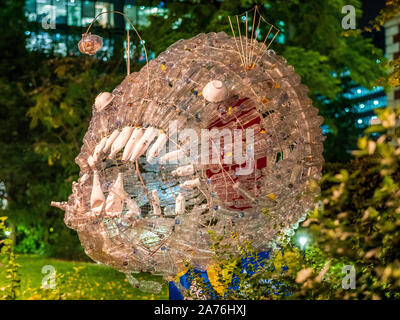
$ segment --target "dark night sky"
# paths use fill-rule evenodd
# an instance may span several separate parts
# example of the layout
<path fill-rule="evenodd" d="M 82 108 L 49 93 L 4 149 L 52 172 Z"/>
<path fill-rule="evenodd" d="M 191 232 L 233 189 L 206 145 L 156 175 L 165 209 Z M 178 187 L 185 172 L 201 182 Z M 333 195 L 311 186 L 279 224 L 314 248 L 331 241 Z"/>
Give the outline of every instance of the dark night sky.
<path fill-rule="evenodd" d="M 361 18 L 358 22 L 357 29 L 361 29 L 368 25 L 370 20 L 372 20 L 377 16 L 379 12 L 385 5 L 386 0 L 362 0 L 362 6 L 363 14 Z M 384 50 L 385 45 L 384 36 L 384 32 L 373 32 L 372 35 L 373 41 L 376 46 Z M 371 36 L 371 33 L 363 33 L 367 36 Z"/>

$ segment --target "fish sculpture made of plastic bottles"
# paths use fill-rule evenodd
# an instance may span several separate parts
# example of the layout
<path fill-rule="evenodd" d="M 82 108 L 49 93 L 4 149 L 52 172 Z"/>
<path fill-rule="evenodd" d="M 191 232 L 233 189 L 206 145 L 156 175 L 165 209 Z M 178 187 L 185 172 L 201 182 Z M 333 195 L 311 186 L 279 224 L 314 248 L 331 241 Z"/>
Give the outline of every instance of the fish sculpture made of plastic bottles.
<path fill-rule="evenodd" d="M 136 272 L 149 272 L 167 277 L 175 275 L 185 269 L 185 260 L 199 270 L 205 270 L 210 265 L 212 257 L 210 229 L 226 243 L 233 241 L 230 235 L 235 232 L 239 241 L 250 240 L 259 251 L 274 250 L 292 235 L 309 210 L 313 209 L 323 163 L 323 137 L 320 127 L 323 121 L 307 95 L 308 89 L 284 58 L 268 48 L 280 30 L 265 21 L 255 8 L 240 16 L 228 17 L 234 36 L 228 36 L 225 32 L 201 34 L 186 40 L 179 40 L 137 72 L 128 75 L 111 93 L 105 92 L 99 94 L 94 102 L 92 118 L 76 162 L 80 167 L 80 178 L 72 186 L 73 191 L 67 202 L 55 202 L 51 204 L 65 210 L 65 222 L 68 227 L 76 230 L 86 254 L 95 261 L 108 265 L 130 276 Z M 86 45 L 79 45 L 91 54 L 100 47 L 101 41 L 86 32 L 83 36 Z M 145 52 L 144 42 L 137 33 Z"/>

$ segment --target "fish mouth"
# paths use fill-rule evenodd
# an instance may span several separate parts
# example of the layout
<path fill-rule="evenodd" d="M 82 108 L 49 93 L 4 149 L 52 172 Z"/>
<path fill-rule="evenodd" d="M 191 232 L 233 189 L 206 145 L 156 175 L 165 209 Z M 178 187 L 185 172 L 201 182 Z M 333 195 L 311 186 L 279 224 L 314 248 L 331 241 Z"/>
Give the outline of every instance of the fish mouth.
<path fill-rule="evenodd" d="M 116 253 L 115 247 L 130 247 L 135 254 L 135 265 L 140 264 L 140 270 L 155 271 L 150 267 L 142 263 L 146 257 L 155 257 L 167 247 L 174 246 L 171 237 L 178 232 L 187 235 L 180 239 L 182 251 L 179 256 L 179 249 L 174 252 L 181 260 L 188 257 L 188 251 L 194 257 L 194 251 L 187 248 L 196 247 L 196 262 L 206 261 L 211 253 L 208 232 L 210 228 L 223 230 L 227 224 L 232 225 L 233 221 L 251 210 L 258 211 L 271 204 L 258 199 L 260 186 L 259 181 L 264 178 L 263 170 L 267 164 L 266 144 L 252 144 L 254 151 L 251 173 L 246 175 L 237 175 L 238 170 L 247 166 L 246 162 L 239 164 L 226 160 L 233 156 L 224 152 L 230 142 L 221 138 L 217 153 L 215 145 L 216 138 L 210 134 L 207 141 L 209 161 L 201 162 L 201 152 L 192 158 L 188 152 L 194 146 L 200 151 L 205 149 L 201 145 L 205 140 L 200 137 L 188 142 L 183 139 L 178 139 L 179 145 L 175 146 L 170 132 L 171 126 L 166 128 L 144 127 L 137 126 L 117 129 L 96 143 L 87 159 L 82 171 L 86 171 L 73 186 L 73 193 L 68 201 L 69 207 L 65 219 L 68 226 L 77 230 L 79 234 L 90 234 L 90 238 L 79 236 L 87 254 L 95 260 L 109 263 L 122 260 L 112 256 Z M 230 118 L 246 119 L 245 128 L 256 132 L 255 139 L 263 135 L 260 124 L 260 117 L 250 99 L 238 99 L 231 109 L 231 114 L 221 121 L 212 122 L 204 128 L 209 133 L 213 129 L 228 128 L 236 133 L 241 130 Z M 240 154 L 246 149 L 246 135 L 241 133 Z M 249 191 L 242 193 L 244 184 L 252 186 Z M 232 137 L 230 149 L 233 153 L 236 146 Z M 123 268 L 125 262 L 120 262 L 116 267 Z M 197 235 L 193 235 L 193 229 L 199 230 Z"/>

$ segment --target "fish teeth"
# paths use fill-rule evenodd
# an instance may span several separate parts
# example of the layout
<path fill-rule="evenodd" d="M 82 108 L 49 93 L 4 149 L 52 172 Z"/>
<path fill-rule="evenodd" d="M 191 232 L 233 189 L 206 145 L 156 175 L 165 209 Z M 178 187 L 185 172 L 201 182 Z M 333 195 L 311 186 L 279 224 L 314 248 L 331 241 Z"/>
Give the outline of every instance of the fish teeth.
<path fill-rule="evenodd" d="M 113 143 L 111 147 L 111 152 L 109 156 L 107 156 L 111 159 L 114 158 L 119 151 L 122 150 L 128 141 L 134 129 L 134 127 L 124 127 L 121 132 L 118 136 Z"/>
<path fill-rule="evenodd" d="M 105 146 L 108 139 L 107 137 L 103 137 L 99 143 L 96 146 L 94 150 L 93 155 L 94 162 L 98 162 L 100 156 Z"/>
<path fill-rule="evenodd" d="M 108 138 L 104 147 L 103 152 L 106 153 L 109 151 L 116 138 L 118 137 L 121 131 L 119 130 L 115 130 Z"/>
<path fill-rule="evenodd" d="M 88 158 L 88 165 L 91 167 L 89 168 L 94 168 L 96 163 L 93 156 L 91 154 Z"/>
<path fill-rule="evenodd" d="M 145 132 L 135 146 L 132 152 L 130 159 L 130 161 L 136 161 L 147 149 L 157 134 L 158 131 L 159 130 L 153 127 L 150 127 L 145 130 Z"/>
<path fill-rule="evenodd" d="M 80 186 L 84 185 L 88 180 L 90 176 L 88 173 L 86 173 L 82 175 L 78 180 Z"/>
<path fill-rule="evenodd" d="M 166 154 L 160 158 L 160 161 L 163 162 L 174 161 L 178 161 L 184 157 L 185 156 L 185 152 L 181 149 L 177 149 L 179 150 L 172 151 Z"/>
<path fill-rule="evenodd" d="M 171 172 L 173 176 L 179 176 L 192 175 L 194 172 L 194 167 L 191 163 L 190 165 L 182 166 L 179 167 Z"/>
<path fill-rule="evenodd" d="M 120 215 L 122 212 L 123 207 L 124 203 L 124 199 L 125 191 L 123 185 L 123 175 L 122 173 L 118 173 L 118 177 L 113 185 L 110 189 L 110 193 L 108 194 L 105 206 L 106 213 L 107 215 L 116 216 Z"/>
<path fill-rule="evenodd" d="M 129 159 L 131 156 L 135 145 L 143 135 L 144 133 L 144 129 L 142 128 L 135 128 L 126 145 L 122 156 L 122 160 L 125 161 L 129 160 Z"/>
<path fill-rule="evenodd" d="M 94 173 L 93 178 L 93 182 L 91 195 L 90 202 L 91 209 L 94 214 L 100 214 L 103 210 L 105 202 L 105 197 L 103 193 L 101 188 L 99 174 L 97 170 L 95 170 Z"/>
<path fill-rule="evenodd" d="M 56 202 L 52 201 L 51 204 L 51 206 L 56 207 L 60 209 L 65 211 L 67 207 L 67 202 L 63 201 L 64 202 Z"/>
<path fill-rule="evenodd" d="M 166 143 L 168 138 L 168 137 L 165 133 L 161 133 L 155 142 L 149 150 L 147 156 L 147 161 L 150 163 L 154 158 L 158 156 L 160 151 Z"/>
<path fill-rule="evenodd" d="M 201 183 L 199 178 L 195 178 L 197 179 L 188 180 L 184 182 L 184 183 L 180 185 L 180 187 L 186 189 L 190 189 L 195 187 L 200 186 Z"/>
<path fill-rule="evenodd" d="M 153 215 L 161 215 L 160 199 L 159 201 L 159 199 L 157 190 L 152 190 L 152 195 L 153 201 L 152 206 L 153 204 Z"/>
<path fill-rule="evenodd" d="M 185 212 L 185 198 L 182 193 L 179 193 L 176 199 L 175 211 L 176 215 L 184 214 Z"/>
<path fill-rule="evenodd" d="M 140 208 L 135 200 L 128 197 L 126 201 L 126 204 L 128 208 L 128 212 L 125 215 L 126 218 L 139 218 L 141 214 L 141 212 Z"/>

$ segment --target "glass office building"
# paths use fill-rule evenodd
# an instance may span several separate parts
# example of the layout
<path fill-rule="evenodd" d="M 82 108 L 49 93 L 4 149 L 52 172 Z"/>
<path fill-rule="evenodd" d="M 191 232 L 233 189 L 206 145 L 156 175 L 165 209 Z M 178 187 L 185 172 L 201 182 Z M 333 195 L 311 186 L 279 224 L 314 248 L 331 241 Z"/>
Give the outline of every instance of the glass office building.
<path fill-rule="evenodd" d="M 102 12 L 116 10 L 115 1 L 67 0 L 27 0 L 25 7 L 25 14 L 30 22 L 37 23 L 37 27 L 35 31 L 26 31 L 27 39 L 27 47 L 32 50 L 36 49 L 45 50 L 52 50 L 56 53 L 64 55 L 78 54 L 76 45 L 80 39 L 81 35 L 93 20 L 94 17 Z M 167 11 L 165 2 L 154 2 L 157 4 L 152 5 L 152 1 L 147 1 L 148 6 L 138 6 L 135 0 L 128 0 L 124 2 L 123 11 L 132 21 L 136 27 L 141 27 L 149 25 L 149 15 L 166 15 Z M 104 43 L 103 52 L 107 52 L 112 46 L 112 33 L 115 28 L 114 14 L 107 13 L 100 16 L 95 25 L 102 28 L 109 33 L 110 37 L 104 37 Z"/>
<path fill-rule="evenodd" d="M 351 105 L 347 108 L 345 108 L 345 112 L 349 112 L 351 107 L 353 112 L 354 112 L 360 115 L 356 122 L 356 126 L 363 128 L 368 126 L 372 122 L 370 121 L 377 118 L 374 112 L 374 109 L 387 107 L 387 97 L 384 91 L 383 87 L 375 87 L 369 90 L 361 86 L 353 86 L 344 96 L 351 101 Z"/>

